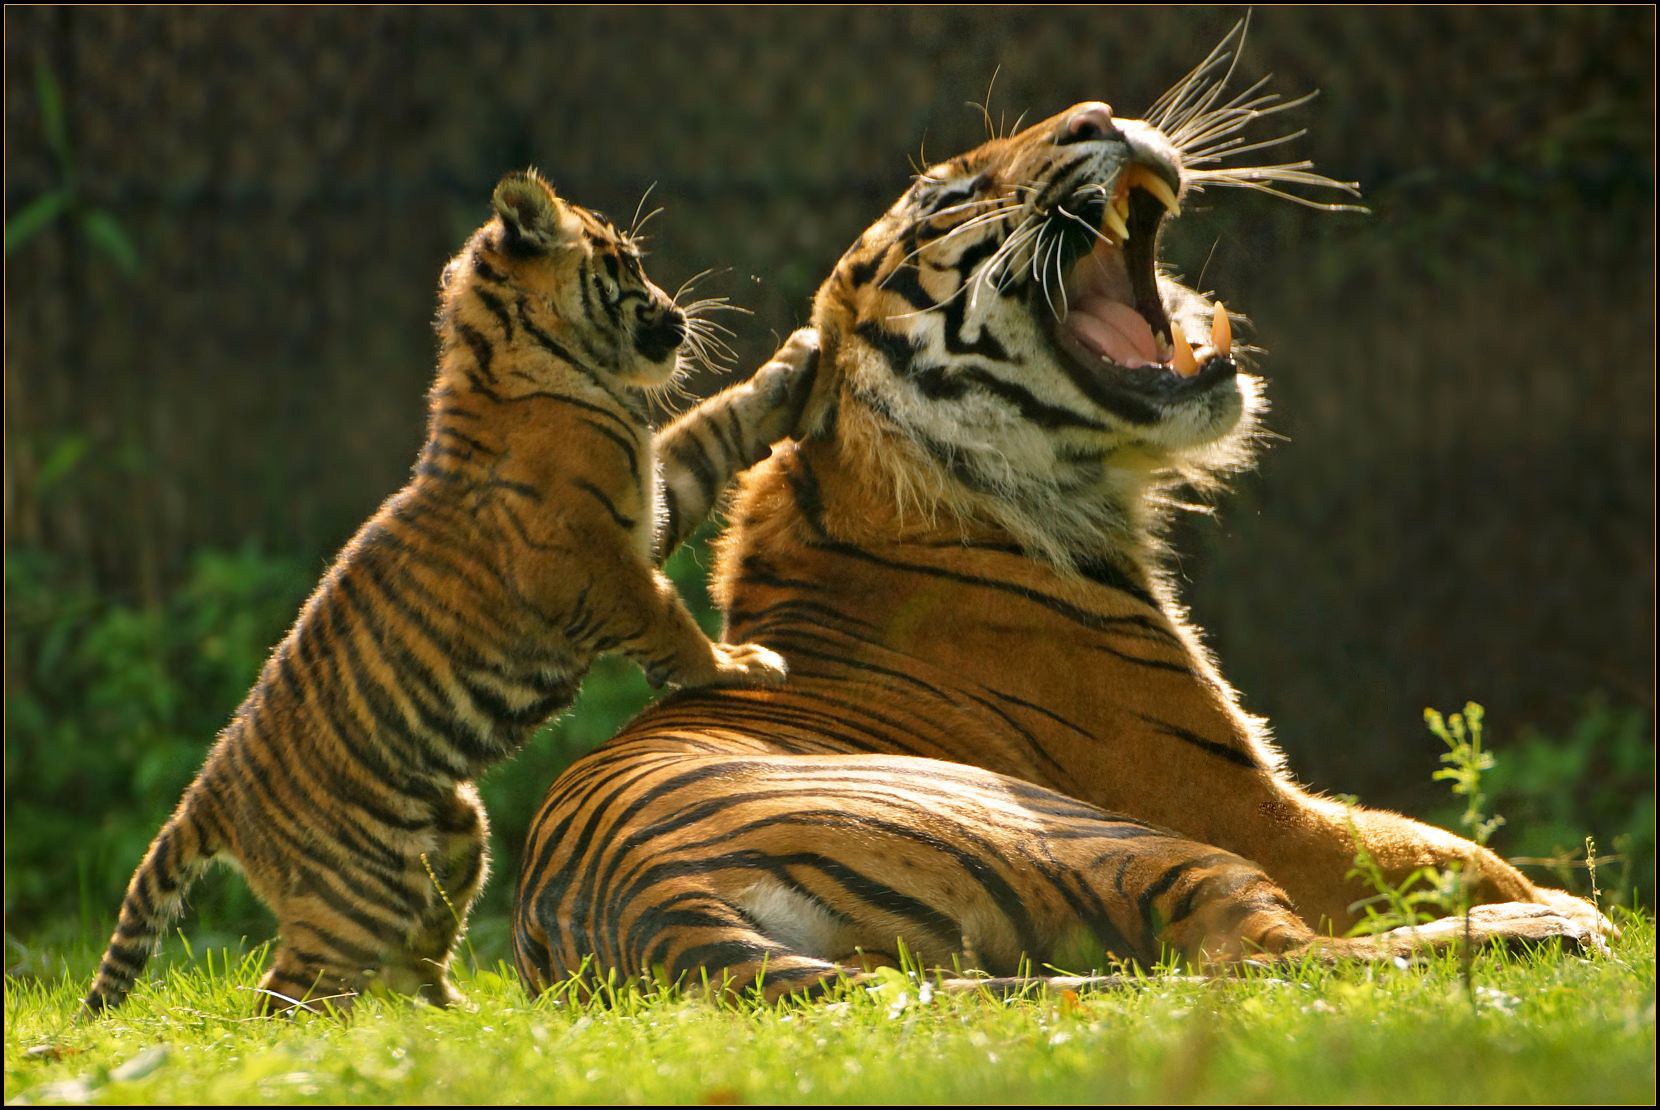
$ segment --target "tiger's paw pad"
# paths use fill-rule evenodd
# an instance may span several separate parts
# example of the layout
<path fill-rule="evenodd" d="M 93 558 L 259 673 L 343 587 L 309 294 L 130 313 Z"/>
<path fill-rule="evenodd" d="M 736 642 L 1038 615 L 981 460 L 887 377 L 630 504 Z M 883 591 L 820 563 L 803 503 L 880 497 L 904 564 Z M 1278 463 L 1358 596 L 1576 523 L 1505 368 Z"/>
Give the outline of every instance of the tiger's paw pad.
<path fill-rule="evenodd" d="M 733 644 L 715 643 L 714 647 L 717 661 L 715 674 L 710 685 L 774 686 L 782 684 L 787 677 L 788 667 L 781 655 L 757 643 Z"/>

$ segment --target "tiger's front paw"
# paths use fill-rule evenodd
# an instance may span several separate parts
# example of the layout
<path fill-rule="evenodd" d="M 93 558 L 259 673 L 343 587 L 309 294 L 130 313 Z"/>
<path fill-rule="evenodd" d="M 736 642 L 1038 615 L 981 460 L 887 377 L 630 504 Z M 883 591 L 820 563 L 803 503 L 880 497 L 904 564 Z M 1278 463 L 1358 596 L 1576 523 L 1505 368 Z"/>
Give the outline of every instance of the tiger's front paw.
<path fill-rule="evenodd" d="M 1566 891 L 1552 888 L 1535 888 L 1535 895 L 1538 901 L 1560 916 L 1574 923 L 1594 939 L 1591 946 L 1605 950 L 1607 941 L 1620 937 L 1620 930 L 1591 903 Z"/>
<path fill-rule="evenodd" d="M 730 686 L 775 686 L 784 683 L 788 672 L 787 664 L 779 654 L 761 645 L 752 643 L 736 644 L 714 643 L 715 671 L 703 684 Z"/>
<path fill-rule="evenodd" d="M 1454 917 L 1419 928 L 1424 931 L 1445 924 L 1449 936 L 1458 937 L 1466 930 L 1475 942 L 1493 944 L 1515 950 L 1526 950 L 1549 940 L 1558 939 L 1570 950 L 1588 954 L 1607 954 L 1608 950 L 1604 936 L 1584 915 L 1563 913 L 1551 905 L 1518 902 L 1479 905 L 1471 908 L 1467 927 L 1462 917 Z"/>

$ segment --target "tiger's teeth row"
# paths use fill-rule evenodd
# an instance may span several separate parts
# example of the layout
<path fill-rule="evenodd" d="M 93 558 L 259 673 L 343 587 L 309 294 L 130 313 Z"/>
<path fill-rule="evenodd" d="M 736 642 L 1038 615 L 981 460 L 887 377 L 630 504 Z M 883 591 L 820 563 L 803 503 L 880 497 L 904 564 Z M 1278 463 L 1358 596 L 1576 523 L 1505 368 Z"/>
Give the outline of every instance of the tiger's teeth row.
<path fill-rule="evenodd" d="M 1173 352 L 1168 360 L 1174 372 L 1184 378 L 1194 377 L 1199 371 L 1200 364 L 1179 322 L 1172 320 L 1171 324 Z M 1223 305 L 1219 300 L 1212 305 L 1212 321 L 1209 358 L 1226 357 L 1231 354 L 1232 340 L 1231 322 Z"/>

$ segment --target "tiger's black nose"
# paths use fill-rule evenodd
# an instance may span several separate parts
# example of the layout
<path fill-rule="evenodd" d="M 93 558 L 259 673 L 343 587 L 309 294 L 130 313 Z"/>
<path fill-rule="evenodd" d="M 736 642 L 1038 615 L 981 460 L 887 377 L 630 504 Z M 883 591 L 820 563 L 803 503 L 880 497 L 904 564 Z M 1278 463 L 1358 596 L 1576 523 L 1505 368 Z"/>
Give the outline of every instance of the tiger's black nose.
<path fill-rule="evenodd" d="M 1081 109 L 1070 116 L 1063 127 L 1063 133 L 1059 140 L 1061 144 L 1123 137 L 1114 123 L 1111 106 L 1098 101 Z"/>

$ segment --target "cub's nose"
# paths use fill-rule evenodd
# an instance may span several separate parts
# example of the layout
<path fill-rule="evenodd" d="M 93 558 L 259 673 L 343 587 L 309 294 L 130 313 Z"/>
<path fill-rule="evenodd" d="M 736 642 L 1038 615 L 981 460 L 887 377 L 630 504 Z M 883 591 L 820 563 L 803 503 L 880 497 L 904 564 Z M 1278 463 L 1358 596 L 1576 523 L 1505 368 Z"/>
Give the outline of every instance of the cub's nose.
<path fill-rule="evenodd" d="M 661 361 L 680 347 L 686 338 L 687 330 L 684 314 L 676 308 L 669 307 L 662 309 L 640 309 L 637 314 L 640 326 L 635 335 L 635 347 L 649 360 L 655 362 Z"/>
<path fill-rule="evenodd" d="M 1115 125 L 1110 105 L 1102 102 L 1097 102 L 1081 108 L 1067 118 L 1058 142 L 1062 144 L 1076 142 L 1122 138 L 1122 134 Z"/>
<path fill-rule="evenodd" d="M 678 346 L 684 339 L 686 335 L 685 315 L 677 308 L 670 307 L 664 310 L 656 325 L 657 329 L 670 339 L 673 345 Z"/>

